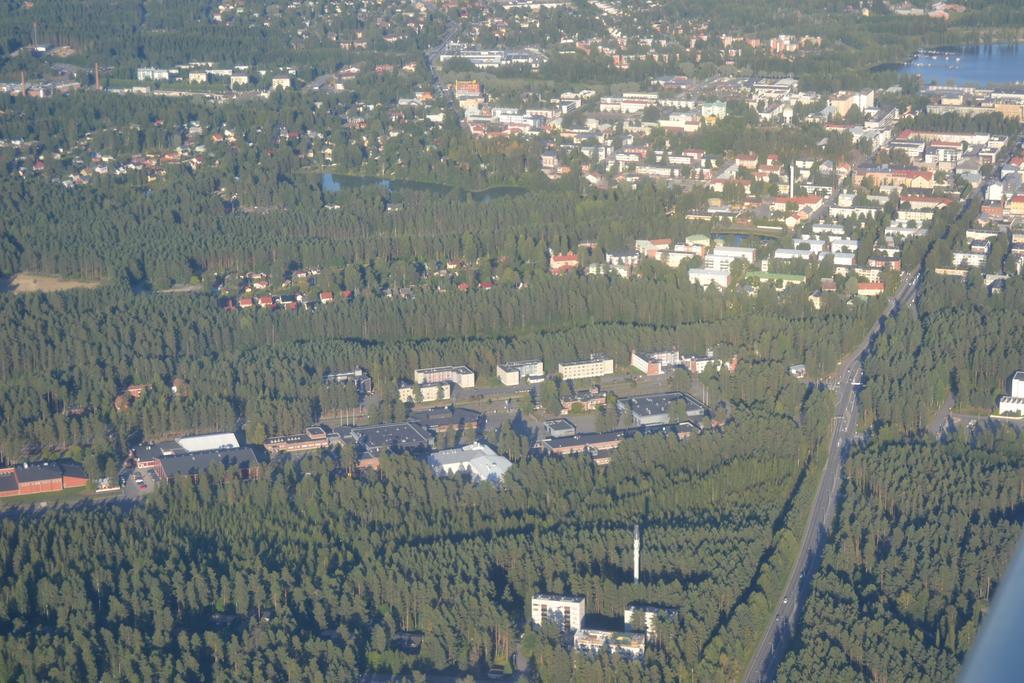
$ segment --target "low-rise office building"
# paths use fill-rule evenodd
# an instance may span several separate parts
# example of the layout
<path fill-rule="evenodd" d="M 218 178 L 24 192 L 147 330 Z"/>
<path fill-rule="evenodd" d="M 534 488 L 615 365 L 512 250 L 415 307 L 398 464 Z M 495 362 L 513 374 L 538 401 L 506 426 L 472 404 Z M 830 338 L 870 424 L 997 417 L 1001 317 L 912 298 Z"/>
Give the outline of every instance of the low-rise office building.
<path fill-rule="evenodd" d="M 369 455 L 377 455 L 385 451 L 396 452 L 408 451 L 413 452 L 421 452 L 429 450 L 433 444 L 433 437 L 425 428 L 414 422 L 393 423 L 349 428 L 347 436 L 355 445 Z"/>
<path fill-rule="evenodd" d="M 305 429 L 301 434 L 270 437 L 263 444 L 267 451 L 272 454 L 287 452 L 300 452 L 326 448 L 340 441 L 341 437 L 333 432 L 329 432 L 321 426 L 315 425 Z"/>
<path fill-rule="evenodd" d="M 577 432 L 576 425 L 569 420 L 562 418 L 544 421 L 544 429 L 547 436 L 553 438 L 562 438 L 574 436 Z"/>
<path fill-rule="evenodd" d="M 481 413 L 473 410 L 451 406 L 438 406 L 411 413 L 410 419 L 436 434 L 445 433 L 449 431 L 460 431 L 475 430 L 480 425 L 482 417 Z"/>
<path fill-rule="evenodd" d="M 635 426 L 651 426 L 668 424 L 671 420 L 672 405 L 684 401 L 686 418 L 701 418 L 707 413 L 707 406 L 688 394 L 681 392 L 667 392 L 618 399 L 617 406 L 620 411 L 630 410 Z"/>
<path fill-rule="evenodd" d="M 236 468 L 240 477 L 244 479 L 259 478 L 259 463 L 253 450 L 248 447 L 230 448 L 171 454 L 164 454 L 150 447 L 137 452 L 137 466 L 142 469 L 154 469 L 160 478 L 167 479 L 186 476 L 195 481 L 215 463 L 220 463 L 225 469 Z"/>
<path fill-rule="evenodd" d="M 646 637 L 644 633 L 608 631 L 593 629 L 581 629 L 574 634 L 574 648 L 579 651 L 590 653 L 608 652 L 629 658 L 640 658 L 644 656 L 645 650 Z"/>

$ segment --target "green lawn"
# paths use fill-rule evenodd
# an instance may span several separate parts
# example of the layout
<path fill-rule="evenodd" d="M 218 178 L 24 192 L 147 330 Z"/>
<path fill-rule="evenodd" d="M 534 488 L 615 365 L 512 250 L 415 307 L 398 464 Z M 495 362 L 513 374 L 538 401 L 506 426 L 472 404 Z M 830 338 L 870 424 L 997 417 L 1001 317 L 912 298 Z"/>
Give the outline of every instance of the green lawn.
<path fill-rule="evenodd" d="M 0 507 L 27 506 L 40 502 L 55 503 L 71 503 L 95 495 L 91 484 L 82 487 L 55 492 L 51 492 L 12 497 L 0 498 Z"/>

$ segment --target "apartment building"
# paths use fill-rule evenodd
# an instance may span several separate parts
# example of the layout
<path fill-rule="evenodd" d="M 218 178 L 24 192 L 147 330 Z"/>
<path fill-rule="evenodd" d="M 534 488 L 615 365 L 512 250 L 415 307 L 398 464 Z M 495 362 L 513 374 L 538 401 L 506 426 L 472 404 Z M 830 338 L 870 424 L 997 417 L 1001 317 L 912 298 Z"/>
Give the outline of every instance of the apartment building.
<path fill-rule="evenodd" d="M 441 366 L 443 367 L 424 368 L 414 370 L 414 383 L 419 384 L 424 384 L 444 382 L 449 382 L 463 389 L 475 387 L 475 372 L 465 366 Z"/>
<path fill-rule="evenodd" d="M 603 354 L 591 354 L 588 359 L 559 363 L 558 372 L 564 380 L 571 380 L 593 378 L 608 375 L 614 373 L 614 361 Z"/>
<path fill-rule="evenodd" d="M 529 383 L 537 383 L 544 380 L 544 368 L 542 360 L 526 360 L 524 361 L 515 361 L 498 364 L 496 368 L 496 373 L 499 380 L 504 386 L 516 386 L 525 381 Z"/>
<path fill-rule="evenodd" d="M 531 600 L 532 623 L 539 625 L 549 622 L 557 624 L 562 632 L 576 631 L 581 628 L 583 618 L 586 612 L 586 602 L 584 596 L 572 596 L 545 594 L 535 594 Z"/>

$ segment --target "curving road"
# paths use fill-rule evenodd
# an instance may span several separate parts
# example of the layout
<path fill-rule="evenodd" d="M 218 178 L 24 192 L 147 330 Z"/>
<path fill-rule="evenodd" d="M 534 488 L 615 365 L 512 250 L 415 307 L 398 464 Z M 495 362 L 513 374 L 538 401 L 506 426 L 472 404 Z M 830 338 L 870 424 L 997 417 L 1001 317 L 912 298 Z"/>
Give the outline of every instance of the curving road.
<path fill-rule="evenodd" d="M 879 332 L 884 321 L 902 306 L 907 304 L 916 293 L 920 278 L 919 272 L 915 271 L 904 276 L 898 289 L 885 311 L 862 342 L 843 359 L 827 384 L 836 391 L 837 397 L 830 444 L 826 463 L 821 475 L 810 516 L 805 527 L 797 557 L 786 585 L 784 593 L 772 616 L 769 626 L 744 676 L 745 683 L 759 683 L 766 680 L 775 669 L 795 628 L 796 619 L 809 592 L 809 580 L 820 563 L 825 540 L 831 524 L 839 487 L 844 447 L 856 435 L 857 417 L 857 390 L 862 372 L 862 361 L 871 341 Z"/>

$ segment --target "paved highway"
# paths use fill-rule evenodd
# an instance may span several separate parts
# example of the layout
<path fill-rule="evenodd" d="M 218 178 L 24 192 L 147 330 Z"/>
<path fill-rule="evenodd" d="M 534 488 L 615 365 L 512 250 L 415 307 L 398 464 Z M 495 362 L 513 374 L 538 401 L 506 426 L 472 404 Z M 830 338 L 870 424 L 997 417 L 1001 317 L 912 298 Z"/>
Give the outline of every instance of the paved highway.
<path fill-rule="evenodd" d="M 860 344 L 843 359 L 828 383 L 837 393 L 836 407 L 826 464 L 822 472 L 811 512 L 802 537 L 800 547 L 783 595 L 772 616 L 768 629 L 747 669 L 744 679 L 745 683 L 757 683 L 766 680 L 775 669 L 796 624 L 796 618 L 809 592 L 810 578 L 819 565 L 827 533 L 830 528 L 839 486 L 844 447 L 856 434 L 857 418 L 857 391 L 862 373 L 862 360 L 871 341 L 880 330 L 882 322 L 901 306 L 906 305 L 916 293 L 920 278 L 919 272 L 905 275 L 898 290 L 883 314 Z"/>

